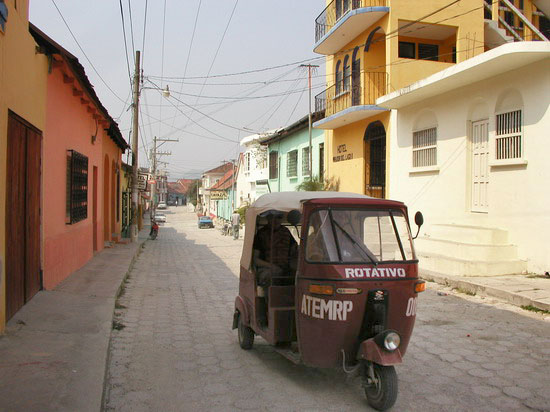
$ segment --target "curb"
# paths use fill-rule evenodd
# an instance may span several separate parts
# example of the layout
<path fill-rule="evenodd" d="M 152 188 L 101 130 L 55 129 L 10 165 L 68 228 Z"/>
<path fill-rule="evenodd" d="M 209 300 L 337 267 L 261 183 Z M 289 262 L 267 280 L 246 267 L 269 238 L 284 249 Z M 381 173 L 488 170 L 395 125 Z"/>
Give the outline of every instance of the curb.
<path fill-rule="evenodd" d="M 550 304 L 542 302 L 520 295 L 516 293 L 503 290 L 494 287 L 476 283 L 471 280 L 465 281 L 467 280 L 458 279 L 435 273 L 429 272 L 424 272 L 419 274 L 419 277 L 425 280 L 454 288 L 457 288 L 470 293 L 482 296 L 494 297 L 505 301 L 516 306 L 532 306 L 541 310 L 550 311 Z"/>
<path fill-rule="evenodd" d="M 123 288 L 124 283 L 125 283 L 133 269 L 136 262 L 142 252 L 146 242 L 150 239 L 148 237 L 144 240 L 138 244 L 136 251 L 130 262 L 128 269 L 123 276 L 120 283 L 118 288 L 114 297 L 113 307 L 113 311 L 110 324 L 109 342 L 108 343 L 107 352 L 104 375 L 103 388 L 101 402 L 100 407 L 100 411 L 105 411 L 108 388 L 106 386 L 108 375 L 109 366 L 111 358 L 111 348 L 112 338 L 113 322 L 115 315 L 116 306 L 116 302 L 120 296 Z"/>

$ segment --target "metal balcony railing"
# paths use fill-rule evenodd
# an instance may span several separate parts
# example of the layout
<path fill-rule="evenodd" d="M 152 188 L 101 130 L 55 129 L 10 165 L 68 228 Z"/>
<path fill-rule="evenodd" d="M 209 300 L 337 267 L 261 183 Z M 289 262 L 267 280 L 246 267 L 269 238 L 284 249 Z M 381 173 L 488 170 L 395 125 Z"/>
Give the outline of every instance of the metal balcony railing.
<path fill-rule="evenodd" d="M 333 0 L 315 20 L 315 42 L 317 42 L 335 25 L 338 20 L 344 16 L 351 10 L 368 7 L 385 7 L 387 4 L 387 0 Z"/>
<path fill-rule="evenodd" d="M 364 105 L 374 105 L 377 98 L 387 94 L 387 78 L 388 74 L 384 72 L 364 72 L 361 76 L 357 76 L 355 82 L 352 75 L 342 79 L 332 86 L 315 96 L 315 112 L 324 110 L 326 118 L 348 108 L 353 106 Z"/>

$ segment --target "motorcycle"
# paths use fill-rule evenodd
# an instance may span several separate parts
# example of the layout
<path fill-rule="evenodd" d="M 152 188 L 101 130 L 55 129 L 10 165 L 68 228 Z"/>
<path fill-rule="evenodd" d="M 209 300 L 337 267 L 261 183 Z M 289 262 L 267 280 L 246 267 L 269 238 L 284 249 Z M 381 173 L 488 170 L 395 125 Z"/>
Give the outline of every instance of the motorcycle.
<path fill-rule="evenodd" d="M 151 240 L 155 240 L 157 238 L 159 227 L 158 223 L 156 221 L 152 221 L 151 223 L 150 238 Z"/>

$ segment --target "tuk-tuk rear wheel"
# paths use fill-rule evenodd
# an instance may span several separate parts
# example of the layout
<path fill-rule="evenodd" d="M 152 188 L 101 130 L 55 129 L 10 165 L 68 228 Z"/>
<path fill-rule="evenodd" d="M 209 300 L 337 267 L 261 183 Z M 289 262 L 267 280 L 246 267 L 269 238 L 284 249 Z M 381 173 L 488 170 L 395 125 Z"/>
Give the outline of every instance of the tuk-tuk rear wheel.
<path fill-rule="evenodd" d="M 392 407 L 397 399 L 398 385 L 397 375 L 394 366 L 384 366 L 376 364 L 373 364 L 373 372 L 375 380 L 374 382 L 370 382 L 365 387 L 365 393 L 369 405 L 378 410 L 383 411 Z M 367 366 L 365 373 L 367 374 L 366 379 L 369 380 Z"/>
<path fill-rule="evenodd" d="M 254 339 L 254 331 L 249 327 L 244 325 L 242 321 L 242 316 L 239 312 L 238 323 L 238 334 L 239 344 L 242 349 L 247 350 L 251 349 L 253 345 Z"/>

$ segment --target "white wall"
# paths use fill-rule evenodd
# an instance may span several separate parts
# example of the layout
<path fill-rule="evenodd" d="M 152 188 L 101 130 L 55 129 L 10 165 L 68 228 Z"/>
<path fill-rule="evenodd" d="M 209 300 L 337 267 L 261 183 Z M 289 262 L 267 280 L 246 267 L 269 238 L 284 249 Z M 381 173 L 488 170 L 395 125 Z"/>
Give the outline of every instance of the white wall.
<path fill-rule="evenodd" d="M 519 258 L 528 260 L 528 270 L 539 273 L 550 270 L 550 173 L 550 114 L 548 110 L 550 91 L 550 74 L 547 61 L 542 61 L 404 108 L 393 115 L 392 135 L 390 139 L 390 194 L 393 199 L 404 201 L 409 207 L 410 217 L 418 210 L 422 210 L 429 232 L 429 224 L 438 223 L 470 224 L 508 230 L 511 243 L 519 246 Z M 501 109 L 513 109 L 519 100 L 523 106 L 523 127 L 524 159 L 528 164 L 489 167 L 488 213 L 473 213 L 470 206 L 471 186 L 470 144 L 469 139 L 471 122 L 485 118 L 489 118 L 489 137 L 490 157 L 494 160 L 495 112 Z M 412 174 L 412 131 L 429 125 L 436 120 L 438 135 L 437 150 L 439 170 Z"/>

